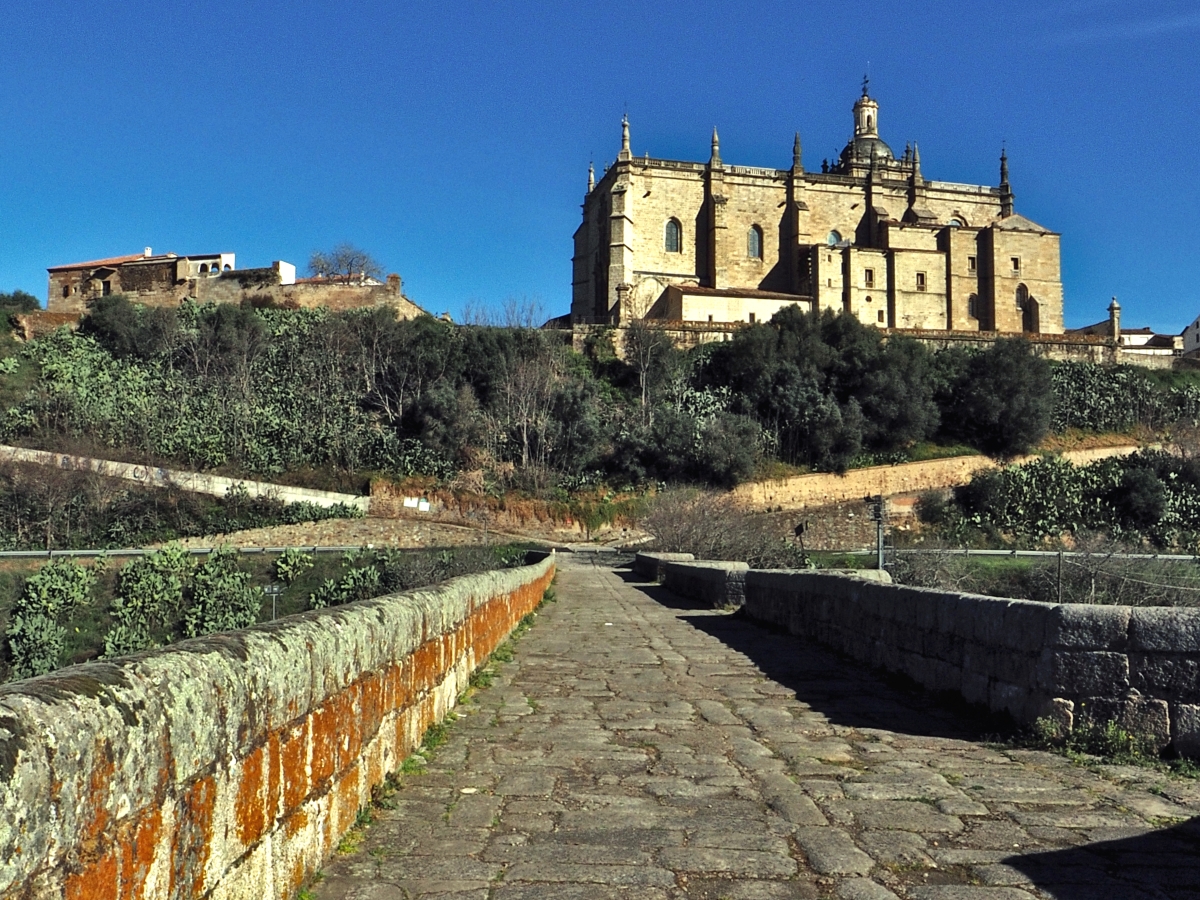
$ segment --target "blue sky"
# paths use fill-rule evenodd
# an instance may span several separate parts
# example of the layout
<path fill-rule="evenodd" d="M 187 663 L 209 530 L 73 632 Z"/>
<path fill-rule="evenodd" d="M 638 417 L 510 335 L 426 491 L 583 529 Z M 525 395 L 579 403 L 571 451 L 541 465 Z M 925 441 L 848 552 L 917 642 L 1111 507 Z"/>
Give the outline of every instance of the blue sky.
<path fill-rule="evenodd" d="M 0 291 L 20 288 L 45 298 L 47 265 L 141 251 L 236 252 L 241 268 L 285 259 L 303 267 L 312 251 L 349 240 L 404 278 L 406 293 L 428 310 L 460 316 L 465 303 L 499 307 L 506 298 L 535 299 L 552 315 L 569 310 L 572 244 L 590 158 L 600 171 L 619 149 L 619 117 L 628 108 L 634 154 L 703 160 L 714 124 L 729 164 L 789 166 L 792 134 L 800 130 L 808 169 L 839 150 L 850 134 L 852 105 L 868 65 L 883 137 L 895 147 L 918 140 L 925 174 L 932 179 L 995 184 L 1001 141 L 1006 141 L 1018 211 L 1062 234 L 1067 325 L 1103 319 L 1110 295 L 1120 296 L 1126 324 L 1177 332 L 1200 313 L 1194 214 L 1200 208 L 1199 13 L 1193 1 L 1017 0 L 998 5 L 954 2 L 557 3 L 231 2 L 43 2 L 9 5 L 0 71 Z"/>

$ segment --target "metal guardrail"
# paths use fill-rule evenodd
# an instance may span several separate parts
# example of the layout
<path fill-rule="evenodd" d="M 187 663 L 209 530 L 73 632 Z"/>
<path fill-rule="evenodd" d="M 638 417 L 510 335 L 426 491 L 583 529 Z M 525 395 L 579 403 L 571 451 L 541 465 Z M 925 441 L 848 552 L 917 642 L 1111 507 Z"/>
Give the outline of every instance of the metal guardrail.
<path fill-rule="evenodd" d="M 913 554 L 922 554 L 952 556 L 1028 557 L 1033 558 L 1090 558 L 1200 562 L 1200 555 L 1137 553 L 1092 553 L 1081 551 L 993 550 L 973 549 L 932 549 L 896 548 L 889 546 L 885 551 L 890 555 Z M 847 550 L 816 550 L 810 552 L 850 555 L 874 555 L 878 552 L 873 548 L 858 548 Z"/>

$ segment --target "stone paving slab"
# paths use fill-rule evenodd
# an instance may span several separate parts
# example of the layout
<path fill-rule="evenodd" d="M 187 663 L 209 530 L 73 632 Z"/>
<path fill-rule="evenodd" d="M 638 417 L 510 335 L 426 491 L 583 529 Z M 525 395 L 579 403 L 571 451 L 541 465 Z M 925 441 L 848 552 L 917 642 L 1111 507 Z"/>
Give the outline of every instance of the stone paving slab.
<path fill-rule="evenodd" d="M 730 613 L 692 609 L 657 586 L 638 583 L 630 573 L 562 556 L 555 603 L 546 605 L 492 685 L 459 707 L 459 716 L 422 775 L 408 776 L 354 850 L 331 859 L 311 893 L 318 900 L 686 900 L 833 900 L 1090 900 L 1094 898 L 1200 898 L 1200 784 L 1135 767 L 1107 766 L 1093 772 L 1050 753 L 996 748 L 980 741 L 982 725 L 794 637 L 772 633 Z"/>

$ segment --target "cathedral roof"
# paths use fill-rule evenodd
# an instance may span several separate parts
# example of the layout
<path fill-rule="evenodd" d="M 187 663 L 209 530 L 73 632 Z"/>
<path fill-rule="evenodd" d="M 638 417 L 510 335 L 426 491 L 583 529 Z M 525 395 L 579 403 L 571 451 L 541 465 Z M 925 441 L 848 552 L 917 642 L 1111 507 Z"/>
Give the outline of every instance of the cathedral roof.
<path fill-rule="evenodd" d="M 1006 231 L 1019 231 L 1046 234 L 1054 233 L 1020 214 L 1014 214 L 999 218 L 992 223 L 996 229 Z"/>
<path fill-rule="evenodd" d="M 894 155 L 888 144 L 878 137 L 863 135 L 852 138 L 841 153 L 840 159 L 844 164 L 855 160 L 868 161 L 873 157 L 883 161 L 894 161 Z"/>

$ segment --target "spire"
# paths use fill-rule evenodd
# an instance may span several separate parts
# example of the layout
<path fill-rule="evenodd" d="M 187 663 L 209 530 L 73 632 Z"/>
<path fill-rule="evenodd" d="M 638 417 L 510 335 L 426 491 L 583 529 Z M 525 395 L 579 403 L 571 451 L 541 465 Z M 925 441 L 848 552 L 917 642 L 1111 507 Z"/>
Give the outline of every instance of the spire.
<path fill-rule="evenodd" d="M 914 181 L 918 183 L 923 182 L 923 177 L 921 171 L 919 148 L 916 142 L 913 142 L 912 149 L 912 170 Z"/>
<path fill-rule="evenodd" d="M 999 188 L 1001 205 L 1001 218 L 1013 215 L 1015 198 L 1010 185 L 1006 150 L 1002 145 L 1002 152 L 1000 160 L 1000 184 Z"/>
<path fill-rule="evenodd" d="M 802 147 L 799 133 L 796 131 L 793 146 L 793 170 L 802 171 Z"/>
<path fill-rule="evenodd" d="M 722 163 L 719 150 L 719 138 L 716 126 L 714 126 L 712 138 L 710 166 L 720 166 Z"/>
<path fill-rule="evenodd" d="M 588 188 L 587 188 L 589 195 L 593 190 L 595 185 L 594 166 L 592 162 L 589 162 L 588 173 Z"/>
<path fill-rule="evenodd" d="M 618 160 L 627 160 L 631 159 L 629 122 L 627 114 L 622 117 L 622 143 L 621 150 L 618 156 Z"/>

